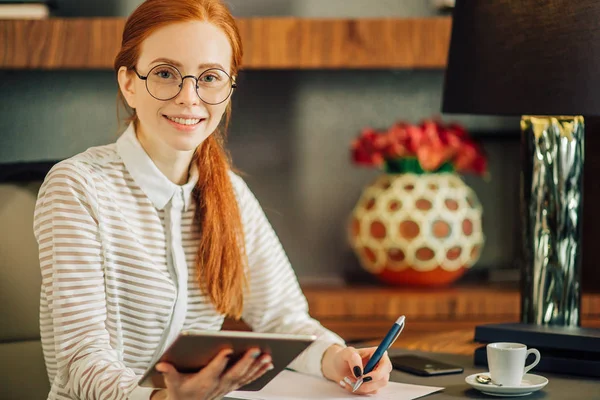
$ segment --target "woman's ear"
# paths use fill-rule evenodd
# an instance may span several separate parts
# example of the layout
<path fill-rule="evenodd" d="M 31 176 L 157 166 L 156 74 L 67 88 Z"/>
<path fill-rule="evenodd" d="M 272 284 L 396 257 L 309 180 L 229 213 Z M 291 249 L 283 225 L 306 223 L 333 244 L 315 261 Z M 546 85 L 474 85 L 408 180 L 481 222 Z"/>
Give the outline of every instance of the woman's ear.
<path fill-rule="evenodd" d="M 136 93 L 135 88 L 135 74 L 130 72 L 127 67 L 121 66 L 119 69 L 117 79 L 118 77 L 118 83 L 121 91 L 130 108 L 135 109 L 136 107 L 135 97 Z"/>

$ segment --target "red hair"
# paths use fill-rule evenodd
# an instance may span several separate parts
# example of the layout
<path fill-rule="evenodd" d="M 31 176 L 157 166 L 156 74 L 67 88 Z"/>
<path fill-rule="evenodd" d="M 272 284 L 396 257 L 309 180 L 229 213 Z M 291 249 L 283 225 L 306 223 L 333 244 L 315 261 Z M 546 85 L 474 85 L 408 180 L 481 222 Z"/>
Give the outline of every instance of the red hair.
<path fill-rule="evenodd" d="M 245 273 L 246 257 L 241 218 L 233 187 L 229 178 L 228 172 L 231 168 L 229 157 L 224 148 L 225 136 L 231 113 L 230 103 L 225 112 L 224 129 L 219 129 L 207 138 L 197 150 L 194 160 L 198 163 L 199 179 L 195 190 L 196 220 L 200 227 L 200 239 L 196 262 L 197 281 L 201 289 L 210 299 L 219 313 L 240 319 L 243 305 L 243 291 L 246 285 Z M 127 19 L 123 33 L 121 49 L 115 59 L 114 68 L 117 73 L 121 66 L 132 70 L 138 62 L 142 42 L 156 30 L 169 24 L 192 21 L 206 21 L 220 28 L 228 37 L 232 50 L 231 76 L 236 76 L 241 64 L 243 51 L 240 35 L 234 19 L 227 7 L 219 0 L 146 0 Z M 131 121 L 137 122 L 136 110 L 131 110 Z M 119 99 L 126 105 L 123 94 L 119 91 Z"/>

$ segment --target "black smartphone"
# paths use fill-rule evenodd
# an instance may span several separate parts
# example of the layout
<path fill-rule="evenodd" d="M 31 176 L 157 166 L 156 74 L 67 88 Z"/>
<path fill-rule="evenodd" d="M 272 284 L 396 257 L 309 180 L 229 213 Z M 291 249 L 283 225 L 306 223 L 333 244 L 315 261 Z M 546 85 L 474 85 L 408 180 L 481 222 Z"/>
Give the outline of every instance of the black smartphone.
<path fill-rule="evenodd" d="M 394 368 L 401 371 L 421 376 L 436 376 L 441 375 L 461 373 L 463 372 L 463 368 L 459 366 L 445 363 L 427 358 L 422 356 L 414 355 L 399 355 L 389 357 Z"/>

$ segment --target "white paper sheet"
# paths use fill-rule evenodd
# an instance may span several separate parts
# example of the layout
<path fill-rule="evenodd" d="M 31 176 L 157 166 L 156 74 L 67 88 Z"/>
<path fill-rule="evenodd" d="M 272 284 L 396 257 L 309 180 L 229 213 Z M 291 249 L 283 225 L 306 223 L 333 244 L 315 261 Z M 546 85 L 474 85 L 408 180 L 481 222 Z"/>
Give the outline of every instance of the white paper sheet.
<path fill-rule="evenodd" d="M 357 400 L 361 398 L 372 400 L 412 400 L 444 389 L 440 387 L 423 386 L 390 382 L 375 395 L 361 396 L 349 393 L 338 384 L 320 377 L 311 376 L 287 370 L 284 370 L 265 386 L 262 390 L 253 392 L 249 391 L 235 391 L 230 393 L 225 397 L 248 400 L 309 400 L 314 399 L 343 400 L 350 399 Z"/>

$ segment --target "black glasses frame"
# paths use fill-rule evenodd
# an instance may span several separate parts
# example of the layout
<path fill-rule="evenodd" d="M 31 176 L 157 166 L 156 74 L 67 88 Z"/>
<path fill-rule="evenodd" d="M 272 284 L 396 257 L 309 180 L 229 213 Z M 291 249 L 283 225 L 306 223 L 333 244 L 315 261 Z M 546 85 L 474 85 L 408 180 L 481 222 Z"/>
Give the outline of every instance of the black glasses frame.
<path fill-rule="evenodd" d="M 170 64 L 159 64 L 150 69 L 147 75 L 143 76 L 139 73 L 135 67 L 131 68 L 141 80 L 145 81 L 145 85 L 148 92 L 152 97 L 158 100 L 163 101 L 168 101 L 173 99 L 177 97 L 181 92 L 185 79 L 189 78 L 193 79 L 195 83 L 196 93 L 199 98 L 205 103 L 211 105 L 217 105 L 222 103 L 226 101 L 237 87 L 237 83 L 235 82 L 235 78 L 230 76 L 227 72 L 219 68 L 210 68 L 206 70 L 199 75 L 197 77 L 193 75 L 189 75 L 183 76 L 177 68 Z M 181 83 L 179 85 L 179 90 L 177 94 L 170 98 L 166 99 L 162 99 L 157 97 L 152 94 L 148 87 L 148 77 L 153 70 L 162 66 L 167 66 L 176 70 L 182 78 L 181 79 Z M 225 98 L 225 99 L 217 103 L 211 103 L 206 101 L 202 98 L 198 92 L 199 87 L 198 82 L 201 76 L 211 70 L 217 70 L 223 72 L 230 80 L 232 82 L 229 94 Z"/>

